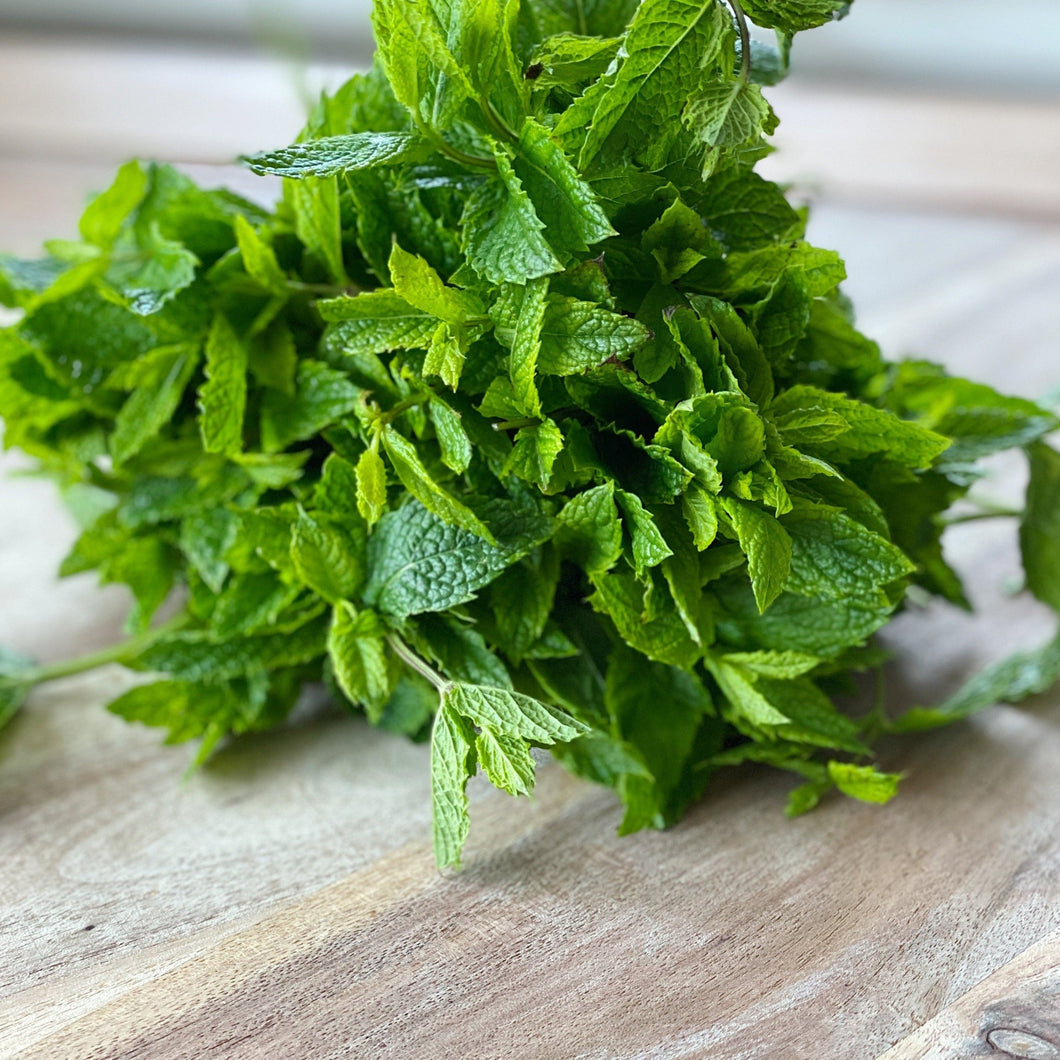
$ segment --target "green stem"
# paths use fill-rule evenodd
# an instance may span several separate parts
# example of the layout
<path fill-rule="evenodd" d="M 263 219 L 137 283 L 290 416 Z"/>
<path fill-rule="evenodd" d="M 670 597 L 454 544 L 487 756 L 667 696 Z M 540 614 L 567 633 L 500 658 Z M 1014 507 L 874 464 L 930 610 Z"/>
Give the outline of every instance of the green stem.
<path fill-rule="evenodd" d="M 745 84 L 749 83 L 751 68 L 751 41 L 749 27 L 746 17 L 739 0 L 726 0 L 734 14 L 739 33 L 741 46 L 741 59 L 740 80 Z"/>
<path fill-rule="evenodd" d="M 507 124 L 488 99 L 481 99 L 480 103 L 488 123 L 501 138 L 513 143 L 518 143 L 519 137 Z"/>
<path fill-rule="evenodd" d="M 493 430 L 500 431 L 516 430 L 536 425 L 541 422 L 539 419 L 530 417 L 520 419 L 496 422 L 492 424 Z"/>
<path fill-rule="evenodd" d="M 79 674 L 113 663 L 126 664 L 160 638 L 183 625 L 187 618 L 182 615 L 168 623 L 93 653 L 72 659 L 37 668 L 24 675 L 25 682 L 35 685 Z"/>
<path fill-rule="evenodd" d="M 497 165 L 495 159 L 478 157 L 467 153 L 452 145 L 433 129 L 419 121 L 420 131 L 434 144 L 438 151 L 460 164 L 473 168 L 496 169 Z"/>
<path fill-rule="evenodd" d="M 444 697 L 452 689 L 452 684 L 412 651 L 396 634 L 391 633 L 386 636 L 387 642 L 396 655 L 404 664 L 424 678 L 435 687 L 440 696 Z"/>
<path fill-rule="evenodd" d="M 951 517 L 942 521 L 942 525 L 946 527 L 988 519 L 1017 517 L 1022 516 L 1023 512 L 1017 509 L 1004 509 L 995 511 L 984 511 Z"/>
<path fill-rule="evenodd" d="M 384 412 L 380 412 L 375 418 L 375 423 L 381 426 L 388 425 L 398 418 L 405 412 L 430 400 L 429 395 L 420 395 L 404 399 Z"/>
<path fill-rule="evenodd" d="M 307 283 L 299 281 L 287 280 L 287 287 L 294 291 L 327 297 L 352 296 L 361 293 L 361 289 L 353 285 L 339 285 L 316 283 Z"/>

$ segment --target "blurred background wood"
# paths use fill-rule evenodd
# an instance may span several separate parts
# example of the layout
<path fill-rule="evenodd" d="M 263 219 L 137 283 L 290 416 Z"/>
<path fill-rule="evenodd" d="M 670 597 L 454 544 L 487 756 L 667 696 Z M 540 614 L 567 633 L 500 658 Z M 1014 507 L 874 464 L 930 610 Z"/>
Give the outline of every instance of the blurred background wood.
<path fill-rule="evenodd" d="M 723 784 L 673 832 L 617 839 L 614 800 L 546 764 L 534 802 L 514 802 L 475 782 L 467 870 L 441 879 L 430 861 L 427 752 L 308 702 L 290 732 L 238 742 L 188 782 L 179 781 L 188 755 L 100 709 L 128 680 L 113 669 L 44 688 L 0 740 L 0 1056 L 49 1058 L 331 1056 L 438 1058 L 804 1058 L 938 1060 L 995 1054 L 1019 1038 L 988 1040 L 984 1015 L 1008 999 L 1013 1033 L 1048 1035 L 1060 958 L 1060 698 L 1052 696 L 1026 710 L 994 709 L 961 728 L 888 747 L 887 765 L 910 772 L 902 797 L 886 810 L 836 800 L 792 824 L 780 816 L 787 778 L 746 772 Z M 1060 105 L 1041 90 L 1033 101 L 1009 90 L 957 99 L 929 85 L 902 95 L 846 80 L 823 60 L 819 73 L 772 91 L 784 122 L 771 169 L 816 201 L 811 238 L 844 252 L 862 325 L 892 352 L 926 355 L 1012 391 L 1039 397 L 1060 383 Z M 335 64 L 300 69 L 250 53 L 145 40 L 47 36 L 24 29 L 0 39 L 0 247 L 30 254 L 43 237 L 71 235 L 83 201 L 125 156 L 160 157 L 187 164 L 195 176 L 268 198 L 272 187 L 228 165 L 239 152 L 287 142 L 299 125 L 306 98 L 347 72 Z M 10 476 L 0 483 L 0 641 L 50 660 L 103 645 L 118 637 L 126 599 L 83 578 L 57 583 L 53 573 L 74 532 L 45 480 Z M 1012 527 L 974 524 L 954 530 L 949 555 L 970 578 L 979 617 L 934 608 L 905 615 L 889 635 L 900 656 L 890 680 L 893 705 L 935 700 L 983 662 L 1044 638 L 1051 625 L 1040 609 L 1004 589 L 1019 573 Z M 1021 472 L 1018 461 L 1000 465 L 996 487 L 1002 493 Z M 10 473 L 25 465 L 9 453 L 0 466 Z M 56 5 L 37 1 L 38 24 Z"/>

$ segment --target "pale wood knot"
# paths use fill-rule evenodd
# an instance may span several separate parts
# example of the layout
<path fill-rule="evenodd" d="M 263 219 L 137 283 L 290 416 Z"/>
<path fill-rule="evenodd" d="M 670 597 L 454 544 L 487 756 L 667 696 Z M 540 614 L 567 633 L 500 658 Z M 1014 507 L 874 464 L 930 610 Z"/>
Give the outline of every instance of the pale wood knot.
<path fill-rule="evenodd" d="M 1004 1053 L 1016 1060 L 1060 1060 L 1060 1047 L 1047 1040 L 1029 1032 L 1010 1028 L 999 1027 L 987 1032 L 986 1042 L 994 1049 Z"/>

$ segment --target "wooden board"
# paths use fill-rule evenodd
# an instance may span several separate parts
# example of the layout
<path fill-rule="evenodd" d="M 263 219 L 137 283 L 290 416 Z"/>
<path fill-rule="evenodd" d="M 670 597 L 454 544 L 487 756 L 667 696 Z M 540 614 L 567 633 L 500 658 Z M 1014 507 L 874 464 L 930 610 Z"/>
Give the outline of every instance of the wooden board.
<path fill-rule="evenodd" d="M 430 858 L 427 752 L 308 702 L 289 731 L 238 742 L 188 782 L 180 779 L 188 755 L 100 709 L 128 680 L 114 669 L 42 688 L 0 742 L 0 1057 L 363 1057 L 629 1060 L 791 1058 L 931 1060 L 1060 1050 L 1056 1011 L 1060 946 L 1060 696 L 1046 697 L 1024 710 L 997 708 L 956 729 L 887 746 L 886 765 L 909 773 L 901 798 L 885 809 L 834 800 L 794 823 L 780 815 L 788 779 L 747 770 L 728 779 L 675 830 L 618 839 L 615 799 L 544 763 L 535 800 L 518 802 L 472 784 L 472 834 L 463 873 L 439 877 Z M 887 207 L 872 189 L 824 196 L 812 236 L 845 252 L 863 324 L 894 351 L 926 354 L 1012 390 L 1037 396 L 1060 383 L 1060 230 L 1041 220 L 900 208 L 905 192 L 897 185 Z M 104 644 L 118 636 L 125 597 L 80 578 L 57 584 L 52 574 L 73 533 L 46 481 L 11 477 L 0 483 L 0 641 L 52 660 Z M 955 530 L 949 553 L 970 578 L 980 617 L 934 608 L 905 615 L 888 635 L 900 657 L 889 678 L 892 705 L 932 701 L 985 661 L 1046 637 L 1051 623 L 1042 610 L 1004 588 L 1019 571 L 1012 527 L 977 524 Z M 78 199 L 104 176 L 114 141 L 67 155 L 29 149 L 0 163 L 0 245 L 69 232 Z M 1002 494 L 1019 463 L 1003 465 L 995 489 Z"/>

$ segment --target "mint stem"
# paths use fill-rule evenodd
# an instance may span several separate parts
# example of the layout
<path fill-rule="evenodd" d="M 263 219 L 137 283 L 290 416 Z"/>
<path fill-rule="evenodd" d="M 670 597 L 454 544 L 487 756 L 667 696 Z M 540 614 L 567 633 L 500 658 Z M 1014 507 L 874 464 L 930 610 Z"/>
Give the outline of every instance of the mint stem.
<path fill-rule="evenodd" d="M 749 82 L 751 69 L 751 43 L 749 27 L 746 17 L 739 0 L 726 0 L 734 14 L 739 33 L 741 46 L 741 59 L 740 80 L 745 84 Z"/>
<path fill-rule="evenodd" d="M 436 688 L 440 696 L 445 696 L 453 685 L 417 655 L 395 634 L 387 634 L 386 640 L 390 647 L 402 662 L 425 679 Z"/>
<path fill-rule="evenodd" d="M 93 653 L 30 670 L 18 678 L 27 684 L 36 685 L 90 671 L 114 663 L 125 665 L 163 636 L 181 627 L 186 621 L 186 615 L 180 615 L 168 623 Z"/>

